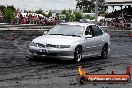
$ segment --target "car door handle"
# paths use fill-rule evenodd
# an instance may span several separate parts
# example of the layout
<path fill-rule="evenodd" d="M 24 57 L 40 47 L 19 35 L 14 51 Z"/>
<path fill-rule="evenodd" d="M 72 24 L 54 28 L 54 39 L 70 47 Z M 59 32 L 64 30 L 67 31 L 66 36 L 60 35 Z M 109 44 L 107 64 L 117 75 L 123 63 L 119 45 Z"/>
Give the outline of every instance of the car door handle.
<path fill-rule="evenodd" d="M 96 46 L 91 46 L 94 48 L 96 48 Z"/>
<path fill-rule="evenodd" d="M 87 47 L 85 48 L 90 49 L 92 47 Z"/>
<path fill-rule="evenodd" d="M 100 48 L 102 45 L 99 45 Z"/>

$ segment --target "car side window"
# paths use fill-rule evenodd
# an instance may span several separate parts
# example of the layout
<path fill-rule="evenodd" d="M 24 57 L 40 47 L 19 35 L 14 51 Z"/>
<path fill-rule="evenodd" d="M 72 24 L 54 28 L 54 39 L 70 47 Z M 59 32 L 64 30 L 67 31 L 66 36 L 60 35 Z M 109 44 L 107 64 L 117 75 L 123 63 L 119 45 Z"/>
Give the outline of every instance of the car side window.
<path fill-rule="evenodd" d="M 92 35 L 91 30 L 88 26 L 85 31 L 85 35 Z"/>
<path fill-rule="evenodd" d="M 94 34 L 94 36 L 98 36 L 103 35 L 103 33 L 101 29 L 97 26 L 96 25 L 92 25 L 92 30 Z"/>

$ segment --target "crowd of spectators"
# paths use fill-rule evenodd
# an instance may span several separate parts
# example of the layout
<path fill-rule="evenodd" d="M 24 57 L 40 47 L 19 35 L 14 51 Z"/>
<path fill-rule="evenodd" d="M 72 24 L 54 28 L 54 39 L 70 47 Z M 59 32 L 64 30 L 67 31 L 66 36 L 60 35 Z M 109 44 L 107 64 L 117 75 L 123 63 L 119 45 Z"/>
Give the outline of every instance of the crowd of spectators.
<path fill-rule="evenodd" d="M 116 18 L 116 19 L 111 20 L 111 26 L 114 27 L 130 27 L 131 25 L 131 21 L 126 19 L 125 18 L 121 19 Z"/>
<path fill-rule="evenodd" d="M 132 20 L 122 19 L 115 18 L 111 20 L 100 20 L 100 22 L 99 22 L 101 26 L 105 26 L 118 27 L 131 27 L 131 21 Z"/>
<path fill-rule="evenodd" d="M 59 23 L 62 21 L 58 18 L 60 17 L 54 16 L 48 17 L 41 15 L 43 14 L 29 13 L 16 13 L 15 16 L 14 20 L 11 21 L 11 24 L 31 24 L 46 25 L 54 25 Z M 6 23 L 6 20 L 5 20 L 3 15 L 0 13 L 0 23 Z"/>
<path fill-rule="evenodd" d="M 123 13 L 124 17 L 131 16 L 132 14 L 132 7 L 130 6 L 127 7 L 126 5 L 125 8 L 120 10 L 118 10 L 114 9 L 116 10 L 111 13 L 109 13 L 105 16 L 111 18 L 115 18 L 119 16 L 122 16 Z"/>
<path fill-rule="evenodd" d="M 33 15 L 33 12 L 32 14 L 30 13 L 26 13 L 28 14 L 24 15 L 21 13 L 17 13 L 15 19 L 10 23 L 15 24 L 35 24 L 48 25 L 54 25 L 60 22 L 58 17 L 45 17 L 40 14 L 38 15 Z M 40 15 L 41 15 L 41 16 L 40 17 Z"/>
<path fill-rule="evenodd" d="M 131 20 L 132 16 L 132 7 L 130 6 L 126 7 L 125 5 L 125 8 L 120 10 L 118 10 L 114 9 L 116 10 L 111 13 L 106 14 L 105 18 L 106 17 L 107 18 L 111 18 L 111 20 L 110 21 L 106 20 L 101 20 L 101 22 L 105 24 L 102 25 L 105 25 L 115 27 L 130 27 L 132 22 L 132 18 Z"/>

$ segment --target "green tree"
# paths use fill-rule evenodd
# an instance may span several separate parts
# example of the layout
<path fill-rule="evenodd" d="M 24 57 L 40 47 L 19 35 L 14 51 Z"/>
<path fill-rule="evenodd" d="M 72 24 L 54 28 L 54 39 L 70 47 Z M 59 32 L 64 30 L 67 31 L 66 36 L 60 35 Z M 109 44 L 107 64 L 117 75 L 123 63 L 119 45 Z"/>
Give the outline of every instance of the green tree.
<path fill-rule="evenodd" d="M 5 20 L 9 23 L 13 20 L 14 20 L 15 17 L 14 10 L 10 8 L 5 8 L 4 11 L 4 16 Z"/>
<path fill-rule="evenodd" d="M 92 20 L 96 18 L 95 17 L 88 15 L 86 15 L 85 18 L 88 19 Z"/>
<path fill-rule="evenodd" d="M 75 17 L 72 11 L 72 10 L 69 9 L 67 12 L 68 12 L 67 17 L 69 17 L 69 21 L 75 21 Z"/>
<path fill-rule="evenodd" d="M 69 19 L 67 10 L 64 9 L 61 13 L 61 14 L 65 15 L 65 21 L 69 21 Z"/>
<path fill-rule="evenodd" d="M 52 12 L 50 10 L 47 16 L 49 17 L 52 16 Z"/>
<path fill-rule="evenodd" d="M 67 10 L 63 10 L 61 13 L 61 14 L 65 14 L 66 15 L 67 14 Z"/>
<path fill-rule="evenodd" d="M 79 20 L 83 18 L 82 17 L 81 13 L 77 12 L 74 13 L 75 17 L 75 21 L 81 21 Z"/>
<path fill-rule="evenodd" d="M 66 21 L 70 21 L 71 11 L 70 10 L 66 10 L 66 15 L 65 13 L 66 17 Z"/>
<path fill-rule="evenodd" d="M 75 17 L 74 14 L 71 14 L 70 17 L 70 21 L 75 21 Z"/>
<path fill-rule="evenodd" d="M 99 15 L 100 15 L 104 16 L 106 13 L 106 11 L 108 8 L 109 7 L 104 5 L 105 0 L 99 0 L 99 7 L 98 5 L 99 9 Z"/>
<path fill-rule="evenodd" d="M 3 15 L 4 13 L 4 9 L 7 8 L 3 5 L 0 5 L 0 10 Z"/>
<path fill-rule="evenodd" d="M 16 12 L 16 8 L 12 5 L 11 6 L 7 6 L 7 9 L 10 9 L 14 12 Z"/>
<path fill-rule="evenodd" d="M 77 1 L 76 8 L 78 8 L 84 12 L 84 13 L 88 13 L 95 12 L 95 5 L 96 1 L 95 3 L 96 0 L 75 0 Z M 106 0 L 99 0 L 98 4 L 99 2 L 98 7 L 99 14 L 104 14 L 106 10 L 108 7 L 107 7 L 103 5 L 105 1 Z"/>
<path fill-rule="evenodd" d="M 43 14 L 43 10 L 41 9 L 37 10 L 34 12 L 38 14 Z"/>
<path fill-rule="evenodd" d="M 35 13 L 39 14 L 43 14 L 41 15 L 48 17 L 52 16 L 52 13 L 48 13 L 48 15 L 46 14 L 45 13 L 42 9 L 38 9 L 40 10 L 36 10 Z"/>
<path fill-rule="evenodd" d="M 46 17 L 48 17 L 47 14 L 46 15 L 43 11 L 42 15 Z"/>
<path fill-rule="evenodd" d="M 75 0 L 77 1 L 76 8 L 78 8 L 84 12 L 85 13 L 90 13 L 91 11 L 94 12 L 95 3 L 93 2 L 96 0 L 90 0 L 92 1 L 86 0 Z"/>
<path fill-rule="evenodd" d="M 74 21 L 75 20 L 74 15 L 72 12 L 72 10 L 68 9 L 70 10 L 64 10 L 60 13 L 66 16 L 65 21 Z"/>

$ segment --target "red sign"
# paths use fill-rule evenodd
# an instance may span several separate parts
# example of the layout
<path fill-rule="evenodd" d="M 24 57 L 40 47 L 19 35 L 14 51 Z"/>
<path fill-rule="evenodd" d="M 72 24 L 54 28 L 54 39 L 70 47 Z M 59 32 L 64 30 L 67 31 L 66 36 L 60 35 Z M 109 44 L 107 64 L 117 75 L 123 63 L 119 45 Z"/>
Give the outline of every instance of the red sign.
<path fill-rule="evenodd" d="M 81 65 L 78 70 L 79 72 L 79 77 L 78 75 L 77 80 L 79 84 L 90 83 L 126 83 L 130 82 L 131 78 L 130 69 L 130 65 L 128 65 L 127 70 L 125 74 L 115 74 L 112 70 L 112 74 L 86 74 L 85 70 L 81 68 Z"/>

